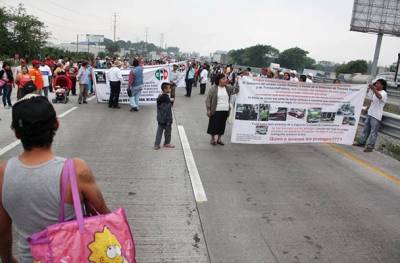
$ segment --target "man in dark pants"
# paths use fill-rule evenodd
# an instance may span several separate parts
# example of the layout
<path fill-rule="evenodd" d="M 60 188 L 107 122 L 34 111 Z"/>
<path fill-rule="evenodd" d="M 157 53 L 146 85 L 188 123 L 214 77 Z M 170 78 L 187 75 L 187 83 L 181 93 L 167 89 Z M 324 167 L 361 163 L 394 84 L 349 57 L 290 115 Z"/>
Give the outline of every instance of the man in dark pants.
<path fill-rule="evenodd" d="M 186 82 L 186 97 L 191 97 L 191 93 L 193 84 L 194 83 L 195 71 L 193 65 L 189 65 L 189 67 L 187 71 L 185 80 Z"/>
<path fill-rule="evenodd" d="M 206 87 L 208 79 L 208 72 L 207 65 L 203 65 L 202 70 L 201 68 L 200 79 L 200 94 L 203 95 L 205 94 Z"/>
<path fill-rule="evenodd" d="M 123 64 L 119 61 L 116 61 L 115 63 L 107 73 L 107 78 L 109 82 L 110 86 L 109 108 L 120 108 L 118 104 L 121 87 L 121 83 L 123 79 L 122 74 L 120 68 Z"/>

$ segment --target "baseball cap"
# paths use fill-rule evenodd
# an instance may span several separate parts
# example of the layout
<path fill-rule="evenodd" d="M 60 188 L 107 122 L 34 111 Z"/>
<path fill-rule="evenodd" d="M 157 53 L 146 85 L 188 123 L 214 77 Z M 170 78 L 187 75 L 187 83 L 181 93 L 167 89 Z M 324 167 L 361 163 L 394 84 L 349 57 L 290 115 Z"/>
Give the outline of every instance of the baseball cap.
<path fill-rule="evenodd" d="M 42 63 L 38 60 L 33 60 L 32 63 L 32 65 L 39 65 Z"/>

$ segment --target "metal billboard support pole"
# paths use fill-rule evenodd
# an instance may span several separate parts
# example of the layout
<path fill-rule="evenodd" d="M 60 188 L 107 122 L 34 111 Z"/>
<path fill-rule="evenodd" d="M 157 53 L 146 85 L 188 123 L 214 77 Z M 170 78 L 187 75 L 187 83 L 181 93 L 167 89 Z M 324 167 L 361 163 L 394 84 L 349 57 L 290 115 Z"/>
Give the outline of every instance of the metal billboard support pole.
<path fill-rule="evenodd" d="M 374 59 L 372 64 L 371 73 L 371 77 L 374 78 L 377 74 L 378 63 L 381 47 L 383 37 L 383 33 L 379 33 L 377 39 L 376 47 L 375 50 Z"/>
<path fill-rule="evenodd" d="M 400 62 L 400 52 L 398 55 L 398 59 L 396 68 L 395 79 L 394 77 L 395 84 L 397 82 L 399 70 Z"/>

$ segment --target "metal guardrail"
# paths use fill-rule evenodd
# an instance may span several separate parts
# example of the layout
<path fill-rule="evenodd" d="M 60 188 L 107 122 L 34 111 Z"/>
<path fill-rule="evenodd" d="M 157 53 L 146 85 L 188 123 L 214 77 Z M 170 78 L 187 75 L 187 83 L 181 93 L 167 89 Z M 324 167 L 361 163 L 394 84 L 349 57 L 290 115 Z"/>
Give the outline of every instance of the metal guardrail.
<path fill-rule="evenodd" d="M 400 90 L 398 89 L 394 89 L 388 88 L 387 92 L 389 96 L 396 97 L 400 97 Z"/>
<path fill-rule="evenodd" d="M 392 137 L 398 139 L 400 139 L 400 115 L 392 114 L 393 113 L 384 112 L 381 125 L 380 132 L 381 133 Z M 363 126 L 367 116 L 363 114 L 360 118 L 360 122 L 359 124 Z"/>

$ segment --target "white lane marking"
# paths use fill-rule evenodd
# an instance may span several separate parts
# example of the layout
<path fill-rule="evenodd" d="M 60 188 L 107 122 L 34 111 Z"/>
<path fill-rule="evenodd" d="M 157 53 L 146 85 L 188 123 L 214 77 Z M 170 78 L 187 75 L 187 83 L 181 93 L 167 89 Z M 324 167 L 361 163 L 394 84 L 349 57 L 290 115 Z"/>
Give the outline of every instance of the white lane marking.
<path fill-rule="evenodd" d="M 97 97 L 94 95 L 92 96 L 91 97 L 87 99 L 87 101 L 91 101 L 95 99 Z"/>
<path fill-rule="evenodd" d="M 178 130 L 185 157 L 186 163 L 189 173 L 194 193 L 196 201 L 197 202 L 206 202 L 207 198 L 204 189 L 198 170 L 190 147 L 188 139 L 186 135 L 185 130 L 183 126 L 179 125 Z"/>
<path fill-rule="evenodd" d="M 21 144 L 21 141 L 19 140 L 17 140 L 13 142 L 1 149 L 0 150 L 0 156 L 1 156 L 13 149 L 20 144 Z M 78 108 L 79 107 L 74 107 L 59 115 L 58 114 L 58 118 L 62 118 L 69 114 L 70 113 Z"/>
<path fill-rule="evenodd" d="M 14 148 L 20 144 L 22 142 L 19 140 L 17 140 L 13 142 L 1 149 L 0 150 L 0 156 L 1 156 Z"/>
<path fill-rule="evenodd" d="M 69 114 L 70 113 L 78 108 L 79 107 L 74 107 L 70 109 L 63 113 L 59 115 L 58 114 L 58 118 L 62 118 Z"/>

